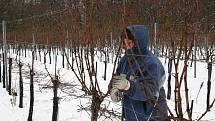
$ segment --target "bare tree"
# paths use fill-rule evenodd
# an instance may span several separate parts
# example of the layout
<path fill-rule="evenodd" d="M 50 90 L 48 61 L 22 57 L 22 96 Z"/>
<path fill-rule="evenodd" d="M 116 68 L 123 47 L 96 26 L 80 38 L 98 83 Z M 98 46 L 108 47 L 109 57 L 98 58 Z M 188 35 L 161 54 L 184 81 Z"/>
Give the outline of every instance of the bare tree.
<path fill-rule="evenodd" d="M 34 59 L 35 55 L 35 42 L 34 38 L 35 40 L 34 36 L 36 35 L 32 34 L 33 38 L 32 53 L 32 63 L 30 68 L 30 64 L 29 66 L 30 70 L 30 105 L 29 110 L 28 121 L 32 121 L 33 112 L 34 100 L 34 61 L 35 57 Z"/>

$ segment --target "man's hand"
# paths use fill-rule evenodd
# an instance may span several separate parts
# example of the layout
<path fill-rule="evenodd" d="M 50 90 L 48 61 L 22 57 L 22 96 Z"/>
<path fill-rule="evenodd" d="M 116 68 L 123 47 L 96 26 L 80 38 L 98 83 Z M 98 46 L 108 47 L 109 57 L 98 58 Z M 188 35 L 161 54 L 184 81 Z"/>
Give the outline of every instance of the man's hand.
<path fill-rule="evenodd" d="M 111 99 L 113 102 L 117 102 L 121 101 L 122 97 L 122 92 L 115 88 L 112 88 L 110 91 L 110 95 Z"/>
<path fill-rule="evenodd" d="M 130 86 L 130 82 L 126 79 L 126 75 L 124 74 L 119 75 L 121 76 L 113 76 L 112 82 L 113 80 L 112 85 L 113 86 L 111 87 L 116 88 L 120 90 L 129 90 Z"/>

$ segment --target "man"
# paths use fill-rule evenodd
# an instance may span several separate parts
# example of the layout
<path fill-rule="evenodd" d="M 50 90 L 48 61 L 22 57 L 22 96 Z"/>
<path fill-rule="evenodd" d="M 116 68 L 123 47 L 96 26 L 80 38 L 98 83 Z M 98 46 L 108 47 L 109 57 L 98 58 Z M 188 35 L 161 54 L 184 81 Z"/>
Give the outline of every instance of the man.
<path fill-rule="evenodd" d="M 125 50 L 125 55 L 121 59 L 119 63 L 116 71 L 116 75 L 112 79 L 109 85 L 111 89 L 110 92 L 111 99 L 116 102 L 122 101 L 122 107 L 123 111 L 122 114 L 123 118 L 127 121 L 160 121 L 167 120 L 167 108 L 165 91 L 163 86 L 165 79 L 165 72 L 163 67 L 161 63 L 158 58 L 154 55 L 147 49 L 148 39 L 148 30 L 145 26 L 141 25 L 133 25 L 127 27 L 125 33 L 124 31 L 121 37 L 123 43 L 123 47 Z"/>

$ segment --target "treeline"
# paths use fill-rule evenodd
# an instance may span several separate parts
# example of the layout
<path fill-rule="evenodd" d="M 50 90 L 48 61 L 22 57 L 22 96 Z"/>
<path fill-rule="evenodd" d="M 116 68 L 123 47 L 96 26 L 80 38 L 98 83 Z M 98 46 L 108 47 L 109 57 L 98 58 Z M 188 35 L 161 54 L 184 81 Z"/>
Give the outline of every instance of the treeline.
<path fill-rule="evenodd" d="M 144 24 L 148 26 L 152 32 L 152 36 L 154 32 L 154 23 L 158 23 L 158 30 L 167 30 L 170 28 L 175 28 L 171 30 L 176 32 L 183 31 L 184 27 L 188 27 L 192 30 L 196 23 L 199 27 L 199 33 L 209 33 L 214 32 L 215 20 L 214 16 L 215 10 L 215 2 L 211 0 L 198 1 L 199 14 L 197 23 L 195 13 L 197 6 L 197 1 L 170 0 L 172 1 L 164 0 L 49 0 L 51 1 L 43 0 L 2 0 L 0 3 L 0 21 L 4 20 L 7 21 L 7 30 L 8 40 L 14 40 L 15 37 L 18 42 L 24 42 L 32 40 L 32 33 L 34 33 L 38 44 L 44 44 L 65 45 L 65 39 L 69 39 L 76 43 L 81 44 L 82 40 L 86 40 L 86 38 L 90 38 L 90 40 L 94 40 L 94 43 L 99 40 L 101 44 L 105 42 L 110 35 L 117 40 L 123 28 L 122 19 L 124 19 L 126 25 L 135 24 Z"/>

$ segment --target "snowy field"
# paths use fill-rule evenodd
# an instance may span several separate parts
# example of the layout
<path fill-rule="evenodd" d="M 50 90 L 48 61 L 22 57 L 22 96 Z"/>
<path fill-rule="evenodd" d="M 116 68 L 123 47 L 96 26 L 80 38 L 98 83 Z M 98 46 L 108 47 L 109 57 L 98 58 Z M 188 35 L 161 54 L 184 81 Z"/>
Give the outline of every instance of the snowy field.
<path fill-rule="evenodd" d="M 65 84 L 67 86 L 60 87 L 58 95 L 60 97 L 59 108 L 58 121 L 90 121 L 90 112 L 84 110 L 80 111 L 81 106 L 89 106 L 90 98 L 77 97 L 83 95 L 80 85 L 72 71 L 66 68 L 68 67 L 62 68 L 62 56 L 59 55 L 57 59 L 58 75 L 59 73 L 61 83 Z M 17 65 L 15 61 L 16 55 L 11 54 L 10 56 L 13 58 L 12 79 L 12 87 L 17 91 L 18 95 L 17 97 L 9 96 L 5 89 L 3 87 L 1 82 L 0 85 L 0 121 L 26 121 L 28 116 L 29 104 L 29 67 L 26 65 L 31 64 L 31 58 L 29 52 L 27 57 L 22 56 L 20 60 L 24 63 L 23 70 L 24 92 L 24 108 L 18 108 L 19 100 L 19 80 L 18 69 Z M 43 58 L 41 63 L 38 58 L 35 62 L 35 75 L 34 86 L 35 96 L 33 118 L 34 121 L 51 121 L 52 117 L 53 94 L 53 90 L 50 88 L 43 88 L 51 84 L 50 79 L 47 75 L 43 61 Z M 194 76 L 193 72 L 193 67 L 188 66 L 188 80 L 189 96 L 190 102 L 194 99 L 193 115 L 193 119 L 198 119 L 201 115 L 206 109 L 207 83 L 207 64 L 205 63 L 197 62 L 197 78 L 193 78 Z M 95 56 L 98 61 L 98 76 L 99 84 L 104 94 L 107 90 L 109 81 L 112 73 L 113 67 L 113 63 L 108 63 L 107 68 L 107 78 L 106 82 L 103 78 L 104 70 L 104 63 L 99 61 L 100 57 Z M 112 103 L 109 97 L 101 104 L 109 104 L 108 109 L 113 109 L 121 112 L 121 103 Z M 213 68 L 212 76 L 211 93 L 211 103 L 215 96 L 215 69 Z M 215 120 L 215 107 L 213 107 L 210 112 L 207 113 L 202 120 Z M 174 90 L 172 90 L 171 100 L 168 100 L 168 105 L 171 111 L 174 112 Z M 186 111 L 186 105 L 184 91 L 184 86 L 182 83 L 183 109 L 185 117 L 187 116 Z M 54 74 L 54 62 L 51 64 L 53 65 L 47 64 L 48 71 L 52 74 Z M 167 66 L 169 66 L 165 62 L 164 58 L 160 58 L 167 72 Z M 109 121 L 112 119 L 105 119 L 105 117 L 100 117 L 98 121 Z M 202 82 L 204 82 L 199 94 L 197 98 L 197 96 Z M 174 88 L 174 80 L 171 81 L 172 89 Z M 167 80 L 164 86 L 167 92 Z M 116 118 L 112 118 L 113 121 L 120 120 Z M 174 71 L 173 73 L 172 79 L 174 79 Z"/>

